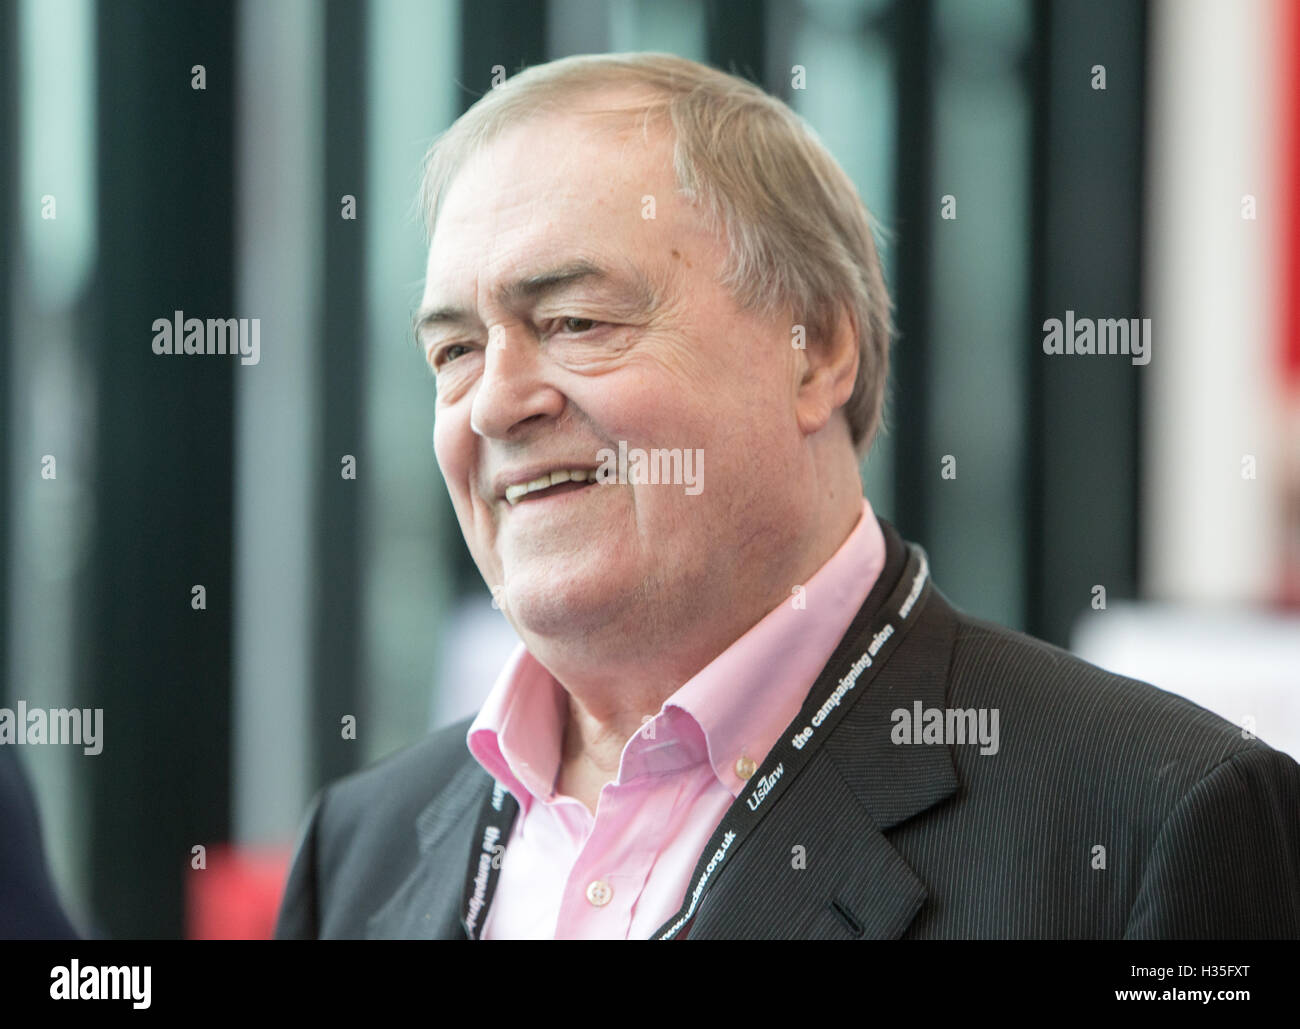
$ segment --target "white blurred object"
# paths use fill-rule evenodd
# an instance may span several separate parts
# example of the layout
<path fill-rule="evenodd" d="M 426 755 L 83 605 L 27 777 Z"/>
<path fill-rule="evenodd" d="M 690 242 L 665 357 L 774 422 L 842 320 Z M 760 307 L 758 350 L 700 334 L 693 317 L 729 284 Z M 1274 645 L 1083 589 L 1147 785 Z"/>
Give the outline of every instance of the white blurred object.
<path fill-rule="evenodd" d="M 493 608 L 489 597 L 485 593 L 480 598 L 458 606 L 449 617 L 440 649 L 441 658 L 434 679 L 434 691 L 431 707 L 430 730 L 440 728 L 477 713 L 520 640 L 500 610 Z"/>
<path fill-rule="evenodd" d="M 1285 167 L 1283 48 L 1275 43 L 1282 29 L 1283 0 L 1163 0 L 1152 5 L 1143 310 L 1153 321 L 1151 364 L 1142 370 L 1144 441 L 1142 480 L 1143 533 L 1140 576 L 1146 596 L 1166 602 L 1246 604 L 1270 599 L 1278 588 L 1284 548 L 1283 448 L 1287 443 L 1280 424 L 1280 359 L 1285 299 L 1292 289 L 1282 259 L 1288 188 Z M 1245 217 L 1247 195 L 1257 210 Z"/>
<path fill-rule="evenodd" d="M 1086 614 L 1075 623 L 1071 649 L 1076 655 L 1109 671 L 1144 681 L 1181 696 L 1246 729 L 1273 748 L 1300 759 L 1300 617 L 1272 612 L 1158 605 L 1120 604 Z"/>

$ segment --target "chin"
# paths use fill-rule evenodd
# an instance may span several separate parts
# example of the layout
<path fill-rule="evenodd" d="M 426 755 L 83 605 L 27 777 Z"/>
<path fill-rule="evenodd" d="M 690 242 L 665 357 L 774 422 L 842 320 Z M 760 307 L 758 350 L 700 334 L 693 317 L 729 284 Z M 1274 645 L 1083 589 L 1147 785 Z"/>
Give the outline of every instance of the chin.
<path fill-rule="evenodd" d="M 597 581 L 556 575 L 540 581 L 520 581 L 517 577 L 509 579 L 505 594 L 512 621 L 518 630 L 546 637 L 572 636 L 576 632 L 594 632 L 606 626 L 614 619 L 620 599 L 627 600 L 631 592 L 609 588 L 609 580 L 601 578 Z"/>

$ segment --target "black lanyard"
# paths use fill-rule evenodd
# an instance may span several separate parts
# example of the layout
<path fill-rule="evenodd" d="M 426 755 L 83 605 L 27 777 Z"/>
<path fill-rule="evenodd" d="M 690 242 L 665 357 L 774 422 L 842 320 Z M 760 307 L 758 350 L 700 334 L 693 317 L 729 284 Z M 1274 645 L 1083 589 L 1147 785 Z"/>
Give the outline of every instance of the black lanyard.
<path fill-rule="evenodd" d="M 896 649 L 905 634 L 917 622 L 931 592 L 926 554 L 918 545 L 908 544 L 909 557 L 898 584 L 865 632 L 854 637 L 865 645 L 861 651 L 850 649 L 839 663 L 828 664 L 810 691 L 798 715 L 783 732 L 762 765 L 748 780 L 754 787 L 734 800 L 699 858 L 690 882 L 694 884 L 677 913 L 655 932 L 653 939 L 671 940 L 692 920 L 700 902 L 724 867 L 822 745 Z M 518 802 L 498 783 L 483 805 L 474 835 L 479 847 L 470 853 L 462 906 L 462 925 L 470 939 L 478 939 L 497 883 L 506 840 L 518 811 Z M 848 650 L 848 636 L 836 652 Z"/>

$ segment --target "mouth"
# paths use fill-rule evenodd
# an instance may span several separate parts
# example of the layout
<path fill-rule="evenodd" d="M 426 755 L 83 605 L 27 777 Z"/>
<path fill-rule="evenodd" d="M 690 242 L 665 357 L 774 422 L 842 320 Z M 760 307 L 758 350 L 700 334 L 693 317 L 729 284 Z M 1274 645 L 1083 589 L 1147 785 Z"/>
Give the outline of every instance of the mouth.
<path fill-rule="evenodd" d="M 597 485 L 594 473 L 580 469 L 573 470 L 559 470 L 540 477 L 530 482 L 506 487 L 505 498 L 510 506 L 514 507 L 526 501 L 533 501 L 585 489 Z"/>

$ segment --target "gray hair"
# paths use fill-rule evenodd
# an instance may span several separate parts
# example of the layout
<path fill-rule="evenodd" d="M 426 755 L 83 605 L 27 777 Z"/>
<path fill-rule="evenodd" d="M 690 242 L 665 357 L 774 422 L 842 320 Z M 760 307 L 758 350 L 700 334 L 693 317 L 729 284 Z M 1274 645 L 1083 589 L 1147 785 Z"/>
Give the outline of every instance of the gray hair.
<path fill-rule="evenodd" d="M 743 310 L 771 315 L 789 306 L 811 341 L 828 337 L 845 307 L 853 318 L 860 353 L 856 379 L 845 412 L 857 456 L 868 453 L 880 421 L 888 373 L 892 307 L 872 232 L 873 221 L 853 184 L 814 132 L 790 107 L 747 81 L 687 59 L 661 52 L 572 56 L 528 68 L 490 90 L 434 141 L 425 158 L 418 201 L 430 242 L 433 237 L 440 203 L 461 165 L 509 127 L 574 99 L 620 88 L 644 87 L 646 98 L 628 107 L 588 113 L 668 118 L 674 133 L 674 168 L 679 192 L 700 209 L 712 231 L 724 230 L 730 253 L 721 281 Z"/>

